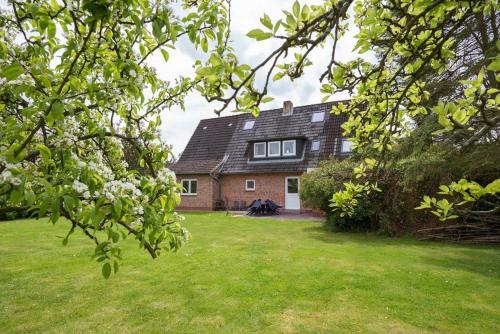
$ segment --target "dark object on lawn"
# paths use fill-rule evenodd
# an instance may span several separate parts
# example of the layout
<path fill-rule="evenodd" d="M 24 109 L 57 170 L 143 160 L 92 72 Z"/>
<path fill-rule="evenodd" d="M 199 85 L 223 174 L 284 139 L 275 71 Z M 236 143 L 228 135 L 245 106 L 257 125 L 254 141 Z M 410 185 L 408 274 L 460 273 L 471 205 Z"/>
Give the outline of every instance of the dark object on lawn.
<path fill-rule="evenodd" d="M 258 200 L 254 200 L 248 208 L 248 212 L 247 213 L 248 215 L 263 214 L 280 214 L 279 209 L 281 207 L 271 200 L 267 199 L 266 199 L 263 203 L 261 199 L 256 199 Z"/>

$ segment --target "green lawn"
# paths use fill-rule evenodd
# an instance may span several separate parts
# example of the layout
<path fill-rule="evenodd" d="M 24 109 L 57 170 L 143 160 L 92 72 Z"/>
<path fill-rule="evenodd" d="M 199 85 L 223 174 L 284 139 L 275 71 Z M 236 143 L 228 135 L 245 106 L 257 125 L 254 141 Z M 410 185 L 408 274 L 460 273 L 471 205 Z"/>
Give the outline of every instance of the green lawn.
<path fill-rule="evenodd" d="M 429 243 L 359 234 L 335 234 L 324 231 L 318 223 L 229 217 L 219 213 L 189 214 L 185 222 L 193 235 L 193 241 L 179 252 L 152 260 L 136 248 L 126 248 L 125 259 L 118 275 L 105 280 L 101 277 L 99 265 L 89 259 L 93 246 L 82 237 L 74 237 L 65 248 L 57 236 L 63 236 L 67 228 L 63 221 L 54 226 L 44 221 L 0 222 L 0 333 L 93 333 L 354 333 L 500 333 L 500 248 Z"/>

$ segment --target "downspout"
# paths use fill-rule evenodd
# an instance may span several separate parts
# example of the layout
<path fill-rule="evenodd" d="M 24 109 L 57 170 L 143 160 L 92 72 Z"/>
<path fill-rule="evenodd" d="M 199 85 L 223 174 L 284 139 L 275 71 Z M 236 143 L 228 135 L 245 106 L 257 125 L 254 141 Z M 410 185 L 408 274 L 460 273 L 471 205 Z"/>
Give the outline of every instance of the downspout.
<path fill-rule="evenodd" d="M 216 182 L 217 186 L 217 201 L 221 201 L 221 186 L 220 171 L 227 160 L 229 155 L 226 154 L 220 162 L 211 170 L 209 174 L 212 179 Z"/>

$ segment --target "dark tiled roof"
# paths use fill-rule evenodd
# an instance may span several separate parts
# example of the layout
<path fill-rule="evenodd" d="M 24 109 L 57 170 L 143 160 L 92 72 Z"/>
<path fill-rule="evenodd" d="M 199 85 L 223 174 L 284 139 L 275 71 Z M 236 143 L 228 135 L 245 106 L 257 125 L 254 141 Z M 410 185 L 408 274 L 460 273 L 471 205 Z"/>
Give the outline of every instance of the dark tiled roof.
<path fill-rule="evenodd" d="M 287 116 L 282 116 L 282 108 L 264 111 L 256 119 L 250 114 L 241 114 L 224 117 L 202 120 L 199 124 L 178 162 L 172 168 L 177 174 L 208 173 L 217 167 L 219 172 L 228 174 L 241 173 L 292 172 L 302 172 L 310 168 L 316 167 L 319 161 L 326 159 L 334 153 L 334 143 L 336 147 L 335 152 L 340 152 L 340 141 L 335 140 L 342 137 L 341 125 L 346 119 L 345 115 L 336 116 L 329 113 L 334 102 L 311 105 L 294 107 L 293 115 Z M 249 163 L 249 142 L 259 140 L 270 140 L 268 139 L 302 138 L 306 139 L 303 158 L 290 161 L 269 162 L 261 163 Z M 325 111 L 324 122 L 311 123 L 312 113 Z M 313 140 L 320 140 L 320 151 L 311 153 L 311 145 Z M 255 119 L 254 127 L 249 130 L 243 130 L 245 121 Z M 220 164 L 226 154 L 227 160 Z"/>
<path fill-rule="evenodd" d="M 224 157 L 227 147 L 230 143 L 240 115 L 232 115 L 232 116 L 208 119 L 201 120 L 179 160 L 171 167 L 174 172 L 181 174 L 185 174 L 208 173 L 218 165 Z"/>
<path fill-rule="evenodd" d="M 181 159 L 170 168 L 176 173 L 179 174 L 205 174 L 209 173 L 216 168 L 221 161 L 221 160 L 198 160 L 200 159 L 193 160 Z"/>

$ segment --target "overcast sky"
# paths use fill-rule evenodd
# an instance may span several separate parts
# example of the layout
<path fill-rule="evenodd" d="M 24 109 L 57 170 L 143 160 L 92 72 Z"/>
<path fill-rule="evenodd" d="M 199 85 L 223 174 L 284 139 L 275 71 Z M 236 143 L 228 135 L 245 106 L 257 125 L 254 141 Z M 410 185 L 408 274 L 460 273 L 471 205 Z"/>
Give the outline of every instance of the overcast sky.
<path fill-rule="evenodd" d="M 261 26 L 259 19 L 266 12 L 274 22 L 283 17 L 282 10 L 286 9 L 291 11 L 293 0 L 232 0 L 232 38 L 236 52 L 241 62 L 253 65 L 263 60 L 269 52 L 279 45 L 279 41 L 270 40 L 259 42 L 246 37 L 246 33 L 250 30 Z M 186 98 L 186 111 L 175 108 L 162 113 L 162 135 L 166 142 L 173 145 L 174 153 L 178 154 L 183 151 L 192 133 L 201 119 L 216 117 L 214 110 L 218 105 L 207 103 L 199 94 L 193 93 Z M 269 109 L 281 107 L 283 100 L 291 100 L 295 106 L 317 103 L 321 101 L 319 78 L 329 60 L 330 48 L 325 49 L 312 55 L 315 66 L 308 69 L 306 76 L 291 83 L 287 78 L 271 85 L 268 93 L 276 99 L 266 105 L 261 109 Z M 165 79 L 171 79 L 181 74 L 186 75 L 195 73 L 192 67 L 194 60 L 201 57 L 201 53 L 196 50 L 186 42 L 181 42 L 177 47 L 177 51 L 172 53 L 168 63 L 164 63 L 162 56 L 157 53 L 150 64 L 156 67 L 159 75 Z M 354 45 L 353 36 L 355 32 L 351 31 L 342 41 L 338 49 L 338 55 L 340 60 L 349 60 L 354 58 L 352 51 Z M 226 116 L 232 114 L 229 110 L 224 112 L 221 116 Z M 308 4 L 321 3 L 317 1 L 307 1 Z M 338 96 L 339 100 L 347 96 Z M 303 5 L 305 1 L 300 1 Z"/>
<path fill-rule="evenodd" d="M 273 39 L 258 42 L 245 36 L 249 31 L 255 28 L 263 28 L 259 20 L 266 12 L 274 22 L 284 17 L 282 10 L 291 10 L 294 0 L 232 0 L 232 8 L 231 39 L 240 62 L 254 65 L 262 61 L 273 50 L 279 46 L 282 41 Z M 261 106 L 262 110 L 282 107 L 282 101 L 291 100 L 295 106 L 317 103 L 321 101 L 319 77 L 324 71 L 329 60 L 331 49 L 329 44 L 324 48 L 310 54 L 310 58 L 315 65 L 306 69 L 306 74 L 301 78 L 292 82 L 285 78 L 277 82 L 271 83 L 267 93 L 276 99 L 265 105 Z M 167 143 L 173 145 L 173 152 L 177 155 L 183 151 L 197 125 L 201 119 L 217 117 L 213 111 L 220 105 L 207 103 L 198 93 L 192 93 L 187 97 L 184 111 L 177 107 L 162 113 L 162 135 Z M 177 50 L 170 53 L 170 60 L 165 64 L 162 55 L 158 52 L 154 54 L 149 64 L 155 67 L 159 76 L 166 80 L 172 80 L 181 75 L 187 76 L 194 75 L 193 65 L 195 60 L 204 58 L 202 52 L 195 50 L 187 40 L 180 40 L 176 46 Z M 345 37 L 337 45 L 337 59 L 344 61 L 351 60 L 358 56 L 353 53 L 355 29 L 351 29 Z M 306 3 L 310 5 L 321 3 L 321 0 L 298 0 L 302 4 Z M 231 115 L 231 110 L 226 110 L 221 116 Z M 339 95 L 335 99 L 344 99 L 349 96 Z M 0 6 L 4 7 L 6 0 L 0 0 Z M 258 83 L 261 77 L 257 76 Z"/>

